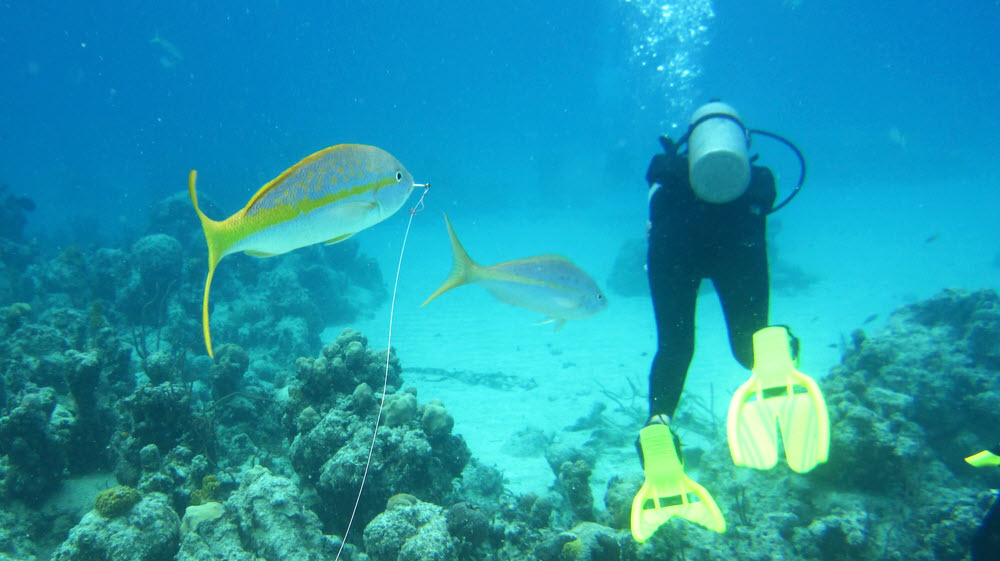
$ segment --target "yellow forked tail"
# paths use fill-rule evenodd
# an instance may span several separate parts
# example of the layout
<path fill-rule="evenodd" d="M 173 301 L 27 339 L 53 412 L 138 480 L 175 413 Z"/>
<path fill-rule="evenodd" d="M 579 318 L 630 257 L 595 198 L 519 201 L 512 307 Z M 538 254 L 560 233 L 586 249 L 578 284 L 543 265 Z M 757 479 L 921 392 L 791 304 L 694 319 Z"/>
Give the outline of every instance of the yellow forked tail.
<path fill-rule="evenodd" d="M 221 223 L 209 219 L 199 208 L 196 190 L 196 170 L 191 170 L 189 177 L 189 192 L 194 208 L 200 219 L 206 239 L 208 250 L 208 272 L 204 291 L 202 315 L 204 338 L 208 355 L 214 359 L 211 341 L 208 304 L 210 289 L 216 266 L 222 257 L 222 253 L 217 242 L 218 234 L 221 230 Z"/>
<path fill-rule="evenodd" d="M 449 290 L 473 281 L 477 270 L 481 267 L 473 261 L 464 249 L 457 237 L 448 218 L 446 212 L 444 215 L 453 251 L 453 266 L 451 271 L 446 279 L 440 286 L 421 306 L 422 307 Z"/>

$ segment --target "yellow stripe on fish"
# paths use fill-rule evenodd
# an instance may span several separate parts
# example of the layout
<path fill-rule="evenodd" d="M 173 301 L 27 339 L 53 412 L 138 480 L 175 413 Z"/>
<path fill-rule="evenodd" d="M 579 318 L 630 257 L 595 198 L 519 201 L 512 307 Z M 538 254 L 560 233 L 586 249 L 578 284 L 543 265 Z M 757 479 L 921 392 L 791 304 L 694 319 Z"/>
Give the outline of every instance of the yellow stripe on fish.
<path fill-rule="evenodd" d="M 459 241 L 446 214 L 445 220 L 453 252 L 453 268 L 444 282 L 421 306 L 425 305 L 447 291 L 463 285 L 472 283 L 482 285 L 501 302 L 535 311 L 547 315 L 545 322 L 556 322 L 556 331 L 568 320 L 582 319 L 595 315 L 606 308 L 607 301 L 594 280 L 585 272 L 563 256 L 549 254 L 500 263 L 485 267 L 472 260 Z"/>
<path fill-rule="evenodd" d="M 204 230 L 209 252 L 209 264 L 204 293 L 202 314 L 205 343 L 209 356 L 213 356 L 209 323 L 209 292 L 215 269 L 222 257 L 241 251 L 253 256 L 264 257 L 279 255 L 295 249 L 322 242 L 336 243 L 384 220 L 401 208 L 413 190 L 414 179 L 396 158 L 378 147 L 354 144 L 341 144 L 324 149 L 305 158 L 262 187 L 250 200 L 244 208 L 223 221 L 210 220 L 199 208 L 196 190 L 196 170 L 191 170 L 189 177 L 189 193 Z"/>

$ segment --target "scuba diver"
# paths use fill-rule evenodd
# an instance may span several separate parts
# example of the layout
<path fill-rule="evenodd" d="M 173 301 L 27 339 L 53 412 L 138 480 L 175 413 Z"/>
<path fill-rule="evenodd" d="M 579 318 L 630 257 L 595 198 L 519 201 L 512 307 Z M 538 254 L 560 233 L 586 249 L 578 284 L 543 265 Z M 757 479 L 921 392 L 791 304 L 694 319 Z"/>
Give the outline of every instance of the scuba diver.
<path fill-rule="evenodd" d="M 814 381 L 796 370 L 798 341 L 786 326 L 769 327 L 769 278 L 766 233 L 766 216 L 784 206 L 798 193 L 805 176 L 805 160 L 795 146 L 776 134 L 746 128 L 735 109 L 716 99 L 694 111 L 687 133 L 677 142 L 663 135 L 660 139 L 664 152 L 654 156 L 645 175 L 649 185 L 648 272 L 659 343 L 651 368 L 649 387 L 649 422 L 639 433 L 637 445 L 646 480 L 632 505 L 632 536 L 641 543 L 670 518 L 678 516 L 723 533 L 727 525 L 711 494 L 684 473 L 680 443 L 670 424 L 678 405 L 693 356 L 696 304 L 700 283 L 705 279 L 712 280 L 724 313 L 732 352 L 739 364 L 754 372 L 732 399 L 727 422 L 728 439 L 735 464 L 767 470 L 777 464 L 780 428 L 788 466 L 802 473 L 827 460 L 829 429 L 826 406 Z M 748 156 L 751 133 L 772 137 L 788 145 L 799 158 L 802 168 L 800 180 L 789 196 L 778 205 L 774 173 Z"/>
<path fill-rule="evenodd" d="M 981 524 L 974 535 L 972 544 L 971 557 L 972 561 L 995 561 L 1000 560 L 1000 501 L 995 499 Z M 975 467 L 1000 466 L 1000 443 L 989 450 L 985 450 L 967 458 L 967 462 Z"/>

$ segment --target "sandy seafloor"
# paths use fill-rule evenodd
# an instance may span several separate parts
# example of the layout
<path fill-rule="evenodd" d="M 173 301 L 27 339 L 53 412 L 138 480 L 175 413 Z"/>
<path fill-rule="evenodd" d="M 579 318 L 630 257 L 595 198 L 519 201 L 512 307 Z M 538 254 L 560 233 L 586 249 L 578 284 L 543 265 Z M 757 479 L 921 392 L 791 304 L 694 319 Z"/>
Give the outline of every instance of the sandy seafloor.
<path fill-rule="evenodd" d="M 542 454 L 529 457 L 514 456 L 505 445 L 527 426 L 537 427 L 565 442 L 581 446 L 589 433 L 565 430 L 599 401 L 607 401 L 609 414 L 615 407 L 601 390 L 632 396 L 626 377 L 645 388 L 656 340 L 650 299 L 618 296 L 606 284 L 621 241 L 644 235 L 644 192 L 637 191 L 635 211 L 626 215 L 591 209 L 533 209 L 472 217 L 458 208 L 445 208 L 470 256 L 484 265 L 544 253 L 562 253 L 592 274 L 609 297 L 609 309 L 594 318 L 569 323 L 557 333 L 548 325 L 536 325 L 538 314 L 499 303 L 480 286 L 459 287 L 420 309 L 419 304 L 439 285 L 452 265 L 438 194 L 430 193 L 426 210 L 416 215 L 403 262 L 391 341 L 403 364 L 405 384 L 417 386 L 419 402 L 440 398 L 456 420 L 455 432 L 463 434 L 475 458 L 501 468 L 514 492 L 545 491 L 555 479 Z M 800 371 L 821 379 L 839 362 L 842 343 L 857 327 L 876 333 L 893 310 L 948 288 L 1000 287 L 1000 267 L 995 263 L 998 238 L 994 207 L 976 202 L 991 191 L 989 184 L 973 182 L 895 190 L 880 186 L 850 191 L 860 196 L 853 203 L 834 187 L 808 186 L 797 200 L 773 217 L 782 223 L 772 246 L 772 269 L 792 263 L 817 280 L 809 289 L 789 291 L 777 286 L 772 292 L 771 323 L 790 325 L 802 341 Z M 720 307 L 714 292 L 702 292 L 698 309 L 695 356 L 685 390 L 701 396 L 723 419 L 732 393 L 749 375 L 731 356 Z M 359 235 L 363 251 L 379 260 L 390 287 L 406 218 L 403 212 L 378 230 Z M 608 479 L 615 474 L 640 471 L 631 435 L 621 446 L 602 452 L 591 481 L 596 500 L 602 502 Z M 512 375 L 538 383 L 536 388 L 504 390 L 464 382 L 426 369 Z M 347 326 L 364 332 L 372 345 L 385 346 L 390 308 L 386 305 L 369 319 L 349 325 L 332 325 L 322 336 L 326 343 Z M 857 204 L 850 220 L 832 221 L 823 208 L 834 203 L 841 207 Z"/>

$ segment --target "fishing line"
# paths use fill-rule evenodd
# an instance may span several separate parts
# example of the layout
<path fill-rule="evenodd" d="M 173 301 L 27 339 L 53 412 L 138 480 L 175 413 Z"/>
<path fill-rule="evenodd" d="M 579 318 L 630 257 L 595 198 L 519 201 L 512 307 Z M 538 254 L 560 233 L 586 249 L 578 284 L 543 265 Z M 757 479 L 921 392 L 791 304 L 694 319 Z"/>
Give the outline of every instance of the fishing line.
<path fill-rule="evenodd" d="M 347 538 L 353 524 L 366 481 L 372 459 L 382 413 L 386 397 L 388 376 L 390 366 L 392 330 L 399 277 L 406 244 L 414 215 L 424 209 L 424 199 L 430 187 L 430 183 L 424 184 L 415 184 L 414 187 L 422 187 L 424 190 L 416 204 L 410 211 L 410 215 L 403 238 L 396 270 L 391 300 L 387 339 L 383 386 L 382 392 L 371 443 L 362 479 L 349 521 L 334 561 L 338 561 L 347 542 Z"/>

